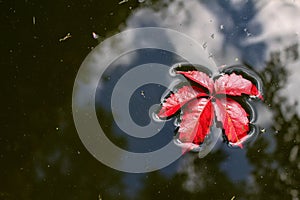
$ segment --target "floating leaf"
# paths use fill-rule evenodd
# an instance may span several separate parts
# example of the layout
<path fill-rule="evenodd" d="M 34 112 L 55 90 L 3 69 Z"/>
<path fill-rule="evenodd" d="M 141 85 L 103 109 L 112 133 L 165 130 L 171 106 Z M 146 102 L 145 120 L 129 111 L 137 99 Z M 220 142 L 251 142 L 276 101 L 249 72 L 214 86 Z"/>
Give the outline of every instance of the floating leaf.
<path fill-rule="evenodd" d="M 213 81 L 206 73 L 198 71 L 177 71 L 176 73 L 184 75 L 187 78 L 197 83 L 207 89 L 211 94 L 213 91 L 213 87 L 214 83 Z"/>
<path fill-rule="evenodd" d="M 196 99 L 191 102 L 187 104 L 183 111 L 182 120 L 180 124 L 180 127 L 178 131 L 179 133 L 179 137 L 180 141 L 185 142 L 192 142 L 195 144 L 199 144 L 203 142 L 205 137 L 209 132 L 210 127 L 212 123 L 213 115 L 213 108 L 210 99 L 202 98 L 198 99 Z"/>
<path fill-rule="evenodd" d="M 262 98 L 262 97 L 255 85 L 250 81 L 244 78 L 240 75 L 235 75 L 237 74 L 233 73 L 229 75 L 227 74 L 223 75 L 216 80 L 214 85 L 216 94 L 223 94 L 235 96 L 240 96 L 243 94 L 254 96 L 256 96 L 260 98 Z"/>
<path fill-rule="evenodd" d="M 248 115 L 242 106 L 237 102 L 229 98 L 225 98 L 227 99 L 216 99 L 215 105 L 216 109 L 216 113 L 218 121 L 222 122 L 224 131 L 225 131 L 225 135 L 230 143 L 239 143 L 248 135 L 249 127 L 249 122 Z"/>
<path fill-rule="evenodd" d="M 201 88 L 189 86 L 185 86 L 181 88 L 175 93 L 170 95 L 170 97 L 166 99 L 164 103 L 163 102 L 162 107 L 159 113 L 158 112 L 158 117 L 162 118 L 169 117 L 176 113 L 179 109 L 189 101 L 198 97 L 203 96 L 208 96 Z"/>
<path fill-rule="evenodd" d="M 209 132 L 215 117 L 222 125 L 225 136 L 230 144 L 237 145 L 242 148 L 242 142 L 244 142 L 248 135 L 249 131 L 249 113 L 236 101 L 231 97 L 239 98 L 243 98 L 246 96 L 255 96 L 262 99 L 262 95 L 257 88 L 256 85 L 242 76 L 234 73 L 222 75 L 215 79 L 215 80 L 203 72 L 194 70 L 188 71 L 183 71 L 177 70 L 176 73 L 181 74 L 190 80 L 199 85 L 199 87 L 193 86 L 185 86 L 181 88 L 175 93 L 169 96 L 162 105 L 161 109 L 157 115 L 161 118 L 169 117 L 173 115 L 180 109 L 182 110 L 181 116 L 181 120 L 178 131 L 179 135 L 179 139 L 181 143 L 200 145 L 205 139 Z M 209 94 L 205 93 L 204 89 L 209 92 Z"/>

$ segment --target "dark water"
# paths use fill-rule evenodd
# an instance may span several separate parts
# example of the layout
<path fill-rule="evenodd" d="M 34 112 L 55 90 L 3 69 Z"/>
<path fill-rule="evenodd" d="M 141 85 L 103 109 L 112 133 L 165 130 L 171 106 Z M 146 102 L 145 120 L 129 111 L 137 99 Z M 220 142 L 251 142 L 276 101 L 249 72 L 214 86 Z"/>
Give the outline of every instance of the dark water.
<path fill-rule="evenodd" d="M 299 54 L 300 12 L 300 1 L 244 1 L 240 0 L 224 1 L 140 1 L 130 0 L 121 4 L 117 1 L 25 1 L 0 1 L 1 17 L 1 55 L 2 78 L 3 82 L 0 143 L 0 199 L 189 199 L 291 199 L 295 200 L 300 198 L 300 158 L 299 154 L 300 134 L 299 80 L 300 70 Z M 256 103 L 257 119 L 260 135 L 243 149 L 230 149 L 220 141 L 206 157 L 199 159 L 197 154 L 191 153 L 186 154 L 170 165 L 155 172 L 136 174 L 121 172 L 107 167 L 92 156 L 81 142 L 74 124 L 72 113 L 72 92 L 76 75 L 85 57 L 102 41 L 116 33 L 132 28 L 149 26 L 163 27 L 177 30 L 193 38 L 207 50 L 217 66 L 225 65 L 243 64 L 256 71 L 263 81 L 265 99 L 263 103 Z M 97 116 L 107 135 L 114 143 L 132 151 L 141 152 L 152 151 L 160 148 L 172 138 L 174 128 L 173 121 L 169 121 L 161 132 L 152 138 L 144 140 L 135 138 L 122 133 L 115 124 L 110 105 L 111 90 L 121 76 L 134 66 L 149 62 L 172 65 L 185 59 L 169 52 L 151 50 L 139 51 L 124 55 L 125 61 L 120 56 L 106 71 L 102 78 L 103 86 L 97 90 L 96 103 Z M 129 106 L 133 120 L 140 125 L 146 125 L 150 120 L 148 110 L 154 104 L 158 104 L 166 88 L 155 84 L 148 84 L 139 87 L 132 95 Z M 130 58 L 131 54 L 136 58 L 126 62 L 126 56 Z M 96 39 L 92 35 L 93 31 L 100 37 Z M 113 46 L 105 53 L 112 54 Z M 70 33 L 71 37 L 63 39 Z"/>

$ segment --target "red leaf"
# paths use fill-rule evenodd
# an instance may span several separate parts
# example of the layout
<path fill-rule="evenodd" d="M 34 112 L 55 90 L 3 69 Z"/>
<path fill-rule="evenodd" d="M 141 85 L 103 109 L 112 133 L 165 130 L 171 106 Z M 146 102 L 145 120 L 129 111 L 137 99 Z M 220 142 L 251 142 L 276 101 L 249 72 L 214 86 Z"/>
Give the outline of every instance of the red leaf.
<path fill-rule="evenodd" d="M 248 115 L 246 112 L 239 103 L 229 98 L 225 98 L 227 99 L 216 99 L 215 106 L 216 113 L 218 121 L 222 122 L 226 137 L 230 143 L 235 144 L 235 143 L 241 147 L 241 142 L 243 142 L 248 134 L 249 128 L 249 121 L 247 117 Z"/>
<path fill-rule="evenodd" d="M 237 96 L 241 96 L 242 94 L 253 95 L 251 96 L 256 96 L 262 99 L 262 95 L 259 92 L 255 85 L 250 81 L 244 78 L 240 75 L 236 75 L 235 73 L 229 74 L 231 75 L 226 74 L 218 78 L 215 82 L 215 90 L 216 94 L 223 94 Z"/>
<path fill-rule="evenodd" d="M 208 96 L 201 88 L 189 86 L 185 86 L 181 88 L 175 93 L 170 95 L 170 97 L 168 97 L 162 105 L 162 107 L 158 114 L 158 117 L 162 118 L 169 117 L 176 113 L 179 109 L 189 101 L 195 98 L 202 96 Z"/>
<path fill-rule="evenodd" d="M 211 94 L 213 91 L 213 87 L 214 83 L 213 81 L 206 73 L 198 71 L 178 71 L 176 72 L 183 75 L 187 78 L 195 82 L 208 89 Z"/>
<path fill-rule="evenodd" d="M 204 98 L 200 98 L 202 99 L 196 99 L 188 103 L 186 107 L 185 107 L 183 111 L 182 122 L 181 120 L 179 131 L 178 129 L 179 135 L 179 141 L 184 142 L 188 143 L 192 142 L 195 144 L 199 144 L 203 142 L 205 137 L 209 132 L 213 117 L 214 113 L 212 104 L 210 99 Z"/>

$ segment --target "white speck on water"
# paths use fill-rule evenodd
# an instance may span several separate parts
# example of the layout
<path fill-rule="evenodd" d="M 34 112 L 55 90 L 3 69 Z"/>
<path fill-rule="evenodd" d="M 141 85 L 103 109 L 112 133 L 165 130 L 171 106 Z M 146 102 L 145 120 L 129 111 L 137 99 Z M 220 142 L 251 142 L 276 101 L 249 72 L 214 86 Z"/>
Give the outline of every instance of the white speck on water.
<path fill-rule="evenodd" d="M 257 152 L 260 153 L 261 151 L 261 149 L 258 149 Z"/>
<path fill-rule="evenodd" d="M 36 20 L 35 16 L 33 16 L 32 21 L 34 25 L 36 24 Z"/>
<path fill-rule="evenodd" d="M 139 93 L 145 98 L 145 92 L 143 90 Z"/>
<path fill-rule="evenodd" d="M 55 128 L 58 132 L 59 128 L 58 127 Z"/>
<path fill-rule="evenodd" d="M 251 36 L 251 34 L 248 30 L 247 28 L 242 29 L 244 30 L 244 31 L 247 35 L 247 37 Z"/>
<path fill-rule="evenodd" d="M 235 61 L 238 62 L 239 60 L 239 58 L 235 58 Z"/>
<path fill-rule="evenodd" d="M 138 0 L 139 3 L 141 3 L 145 2 L 145 0 Z"/>
<path fill-rule="evenodd" d="M 224 25 L 222 25 L 224 24 L 220 25 L 220 29 L 223 30 L 224 29 Z"/>
<path fill-rule="evenodd" d="M 129 1 L 127 0 L 123 0 L 119 2 L 119 5 L 125 3 Z"/>
<path fill-rule="evenodd" d="M 92 36 L 94 39 L 98 39 L 99 37 L 99 35 L 94 32 L 92 32 Z"/>
<path fill-rule="evenodd" d="M 72 37 L 71 34 L 72 33 L 67 33 L 67 35 L 62 38 L 59 39 L 59 43 L 60 42 L 64 41 Z"/>

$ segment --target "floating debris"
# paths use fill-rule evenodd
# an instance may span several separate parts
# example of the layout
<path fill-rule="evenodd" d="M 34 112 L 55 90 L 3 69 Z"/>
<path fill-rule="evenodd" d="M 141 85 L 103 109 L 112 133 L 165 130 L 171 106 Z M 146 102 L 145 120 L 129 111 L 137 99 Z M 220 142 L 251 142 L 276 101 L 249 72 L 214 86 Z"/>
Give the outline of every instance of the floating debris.
<path fill-rule="evenodd" d="M 119 5 L 125 3 L 129 1 L 127 0 L 123 0 L 119 2 Z"/>
<path fill-rule="evenodd" d="M 251 34 L 248 30 L 247 28 L 242 29 L 244 30 L 244 31 L 247 35 L 247 37 L 251 36 Z"/>
<path fill-rule="evenodd" d="M 94 32 L 92 32 L 92 36 L 94 39 L 98 39 L 99 37 L 99 35 Z"/>
<path fill-rule="evenodd" d="M 72 37 L 70 33 L 66 33 L 68 34 L 62 38 L 59 39 L 59 43 L 60 42 L 67 40 L 67 39 Z"/>
<path fill-rule="evenodd" d="M 224 25 L 220 25 L 220 29 L 223 30 L 224 29 Z"/>
<path fill-rule="evenodd" d="M 205 48 L 206 50 L 207 44 L 207 42 L 204 42 L 202 46 L 204 50 Z"/>
<path fill-rule="evenodd" d="M 211 38 L 214 39 L 215 35 L 213 34 L 211 34 Z"/>
<path fill-rule="evenodd" d="M 145 99 L 145 94 L 143 90 L 142 90 L 140 94 L 141 94 L 141 97 L 142 95 Z"/>
<path fill-rule="evenodd" d="M 33 16 L 32 21 L 34 25 L 36 24 L 36 20 L 35 16 Z"/>

